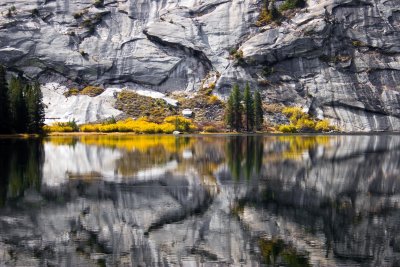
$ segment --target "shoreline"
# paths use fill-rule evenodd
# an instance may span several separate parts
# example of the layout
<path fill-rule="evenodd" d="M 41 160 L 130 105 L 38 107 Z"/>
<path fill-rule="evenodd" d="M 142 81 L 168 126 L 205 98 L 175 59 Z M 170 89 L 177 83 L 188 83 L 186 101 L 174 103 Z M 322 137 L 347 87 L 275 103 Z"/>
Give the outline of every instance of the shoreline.
<path fill-rule="evenodd" d="M 142 134 L 131 132 L 112 132 L 108 133 L 102 132 L 54 132 L 46 134 L 0 134 L 0 139 L 9 139 L 13 138 L 18 139 L 22 139 L 54 137 L 69 137 L 92 136 L 141 136 L 145 135 L 150 136 L 213 136 L 261 136 L 259 135 L 268 136 L 330 136 L 353 135 L 357 135 L 361 136 L 370 135 L 400 135 L 400 132 L 390 131 L 375 131 L 371 132 L 343 132 L 321 133 L 290 133 L 268 132 L 256 132 L 246 133 L 228 132 L 210 133 L 206 132 L 190 133 L 183 133 L 178 135 L 157 133 L 155 134 Z"/>

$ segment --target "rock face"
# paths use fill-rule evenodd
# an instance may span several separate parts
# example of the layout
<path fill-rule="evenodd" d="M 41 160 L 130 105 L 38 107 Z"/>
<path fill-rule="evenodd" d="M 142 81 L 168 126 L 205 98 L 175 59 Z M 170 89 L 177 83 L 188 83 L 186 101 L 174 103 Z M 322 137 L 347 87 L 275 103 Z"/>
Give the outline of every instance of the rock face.
<path fill-rule="evenodd" d="M 5 0 L 0 2 L 0 62 L 12 70 L 24 72 L 27 76 L 39 79 L 42 83 L 59 82 L 64 85 L 75 84 L 95 84 L 161 91 L 198 90 L 202 81 L 210 71 L 216 71 L 220 74 L 215 91 L 222 95 L 228 94 L 233 83 L 243 84 L 247 81 L 262 91 L 266 102 L 303 106 L 316 116 L 328 118 L 341 129 L 347 131 L 365 131 L 400 130 L 399 86 L 400 78 L 400 8 L 396 0 L 308 0 L 306 8 L 297 10 L 286 17 L 280 25 L 271 25 L 260 28 L 255 26 L 262 4 L 262 0 L 216 0 L 206 1 L 184 0 L 163 1 L 149 0 L 105 0 L 103 5 L 95 5 L 93 0 L 48 1 Z M 243 50 L 243 59 L 238 62 L 228 55 L 231 49 Z"/>

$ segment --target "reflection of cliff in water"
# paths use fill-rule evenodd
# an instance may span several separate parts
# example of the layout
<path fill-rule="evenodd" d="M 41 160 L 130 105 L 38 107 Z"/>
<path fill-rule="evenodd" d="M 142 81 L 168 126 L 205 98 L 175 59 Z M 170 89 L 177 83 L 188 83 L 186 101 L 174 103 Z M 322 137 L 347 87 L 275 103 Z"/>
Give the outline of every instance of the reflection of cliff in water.
<path fill-rule="evenodd" d="M 311 259 L 323 262 L 327 259 L 332 259 L 335 264 L 346 266 L 353 264 L 365 266 L 399 266 L 400 254 L 399 245 L 400 215 L 398 211 L 400 188 L 399 136 L 340 136 L 331 138 L 328 143 L 324 143 L 323 147 L 316 145 L 309 148 L 307 152 L 295 160 L 269 161 L 264 162 L 262 174 L 259 178 L 257 193 L 253 191 L 240 201 L 242 207 L 240 217 L 251 229 L 265 232 L 272 238 L 282 238 L 288 243 L 293 243 L 311 253 Z M 267 216 L 279 226 L 263 222 Z M 319 246 L 322 251 L 315 251 Z M 323 251 L 325 255 L 317 255 Z"/>
<path fill-rule="evenodd" d="M 400 216 L 398 211 L 400 160 L 400 136 L 289 136 L 273 137 L 251 136 L 208 136 L 202 137 L 143 136 L 137 137 L 94 137 L 47 140 L 44 144 L 45 158 L 44 164 L 40 142 L 14 141 L 23 143 L 14 157 L 2 155 L 1 168 L 7 173 L 2 180 L 7 189 L 2 198 L 5 206 L 0 211 L 0 264 L 19 266 L 40 265 L 94 266 L 101 265 L 163 266 L 214 263 L 249 266 L 253 265 L 282 266 L 334 265 L 345 266 L 397 266 L 400 258 Z M 14 171 L 18 177 L 19 190 L 10 189 Z M 39 174 L 43 164 L 43 177 L 21 174 L 31 172 Z M 16 143 L 6 147 L 11 151 Z M 34 169 L 29 159 L 37 165 Z"/>
<path fill-rule="evenodd" d="M 32 189 L 39 190 L 41 182 L 43 159 L 44 161 L 43 145 L 40 141 L 34 140 L 10 140 L 0 139 L 0 171 L 1 169 L 0 180 L 1 185 L 0 194 L 0 206 L 5 206 L 7 199 L 11 199 L 21 197 L 26 190 Z"/>

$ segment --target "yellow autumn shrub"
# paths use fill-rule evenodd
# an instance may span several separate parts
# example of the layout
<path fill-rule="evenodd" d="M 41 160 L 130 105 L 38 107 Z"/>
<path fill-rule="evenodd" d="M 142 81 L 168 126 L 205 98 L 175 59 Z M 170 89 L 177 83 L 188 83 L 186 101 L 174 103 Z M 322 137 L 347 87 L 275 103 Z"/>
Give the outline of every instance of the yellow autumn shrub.
<path fill-rule="evenodd" d="M 99 129 L 99 124 L 85 124 L 80 126 L 80 131 L 83 132 L 97 132 L 101 131 Z"/>
<path fill-rule="evenodd" d="M 318 131 L 325 132 L 333 130 L 335 130 L 335 127 L 330 125 L 329 121 L 325 119 L 323 120 L 321 120 L 316 123 L 315 129 Z"/>
<path fill-rule="evenodd" d="M 330 125 L 328 120 L 318 120 L 312 117 L 308 114 L 303 111 L 300 107 L 285 107 L 281 112 L 289 118 L 290 124 L 288 125 L 279 125 L 278 130 L 285 133 L 294 132 L 325 132 L 333 130 L 336 130 L 336 128 Z"/>
<path fill-rule="evenodd" d="M 70 126 L 66 126 L 55 124 L 51 125 L 45 125 L 43 128 L 44 131 L 47 132 L 72 132 L 75 130 Z"/>
<path fill-rule="evenodd" d="M 279 125 L 278 130 L 283 133 L 293 133 L 297 132 L 297 130 L 296 126 L 295 126 L 291 124 L 287 125 Z"/>

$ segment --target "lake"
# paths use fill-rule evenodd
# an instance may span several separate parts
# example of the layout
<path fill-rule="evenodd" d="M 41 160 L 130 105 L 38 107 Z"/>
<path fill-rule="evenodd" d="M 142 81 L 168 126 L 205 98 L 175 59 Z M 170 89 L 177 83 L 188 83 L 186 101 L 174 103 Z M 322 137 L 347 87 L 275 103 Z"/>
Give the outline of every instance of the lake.
<path fill-rule="evenodd" d="M 400 135 L 327 135 L 293 136 L 231 135 L 169 136 L 169 135 L 50 137 L 43 139 L 0 139 L 0 266 L 9 266 L 400 266 Z"/>

